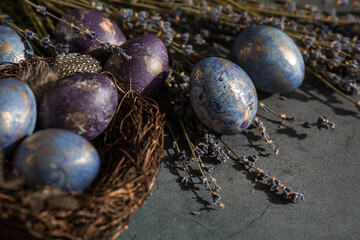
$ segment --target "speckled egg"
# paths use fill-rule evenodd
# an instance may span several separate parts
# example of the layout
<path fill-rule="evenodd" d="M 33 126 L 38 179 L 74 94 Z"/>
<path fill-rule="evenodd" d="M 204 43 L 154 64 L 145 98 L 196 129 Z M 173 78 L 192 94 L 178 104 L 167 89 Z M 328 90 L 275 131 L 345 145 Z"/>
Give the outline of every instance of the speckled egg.
<path fill-rule="evenodd" d="M 84 189 L 95 179 L 100 167 L 100 159 L 96 150 L 87 140 L 80 136 L 69 131 L 58 129 L 47 129 L 36 132 L 21 143 L 16 151 L 13 164 L 14 168 L 24 180 L 25 184 L 30 188 L 48 185 L 55 186 L 65 191 L 80 191 Z M 66 184 L 68 180 L 69 185 Z"/>
<path fill-rule="evenodd" d="M 76 9 L 62 16 L 62 19 L 73 24 L 82 29 L 91 31 L 97 34 L 97 39 L 110 44 L 111 45 L 122 45 L 126 40 L 125 36 L 117 25 L 103 14 L 95 10 L 87 9 Z M 86 34 L 77 32 L 72 28 L 63 22 L 59 21 L 56 27 L 55 35 L 58 42 L 69 45 L 70 52 L 77 52 L 89 54 L 97 58 L 101 61 L 105 61 L 110 54 L 110 50 L 105 50 L 98 41 L 92 39 Z"/>
<path fill-rule="evenodd" d="M 39 110 L 39 128 L 56 128 L 67 129 L 84 137 L 89 140 L 92 140 L 105 130 L 111 121 L 116 111 L 118 103 L 118 97 L 117 90 L 114 83 L 104 75 L 92 73 L 79 73 L 60 80 L 46 92 L 41 102 Z"/>
<path fill-rule="evenodd" d="M 31 89 L 25 84 L 17 80 L 5 78 L 7 79 L 0 79 L 0 151 L 2 151 L 6 154 L 11 154 L 20 141 L 33 133 L 35 127 L 37 111 L 35 98 Z"/>
<path fill-rule="evenodd" d="M 255 88 L 249 76 L 237 65 L 230 61 L 222 58 L 212 57 L 204 59 L 197 63 L 192 71 L 190 78 L 190 97 L 191 103 L 196 114 L 202 123 L 217 133 L 227 135 L 236 134 L 241 132 L 248 127 L 252 123 L 257 111 L 258 102 Z"/>
<path fill-rule="evenodd" d="M 16 31 L 9 27 L 8 26 L 0 25 L 0 63 L 6 62 L 17 63 L 18 63 L 22 60 L 26 59 L 30 57 L 34 54 L 33 50 L 31 46 L 27 41 L 23 41 L 21 37 L 16 33 Z"/>
<path fill-rule="evenodd" d="M 284 93 L 292 91 L 299 87 L 303 81 L 305 70 L 303 58 L 297 46 L 289 36 L 276 28 L 268 26 L 258 26 L 256 27 L 251 27 L 240 33 L 235 42 L 232 50 L 234 57 L 234 62 L 240 66 L 250 77 L 258 90 L 270 93 Z"/>
<path fill-rule="evenodd" d="M 145 34 L 132 39 L 121 46 L 127 55 L 132 59 L 128 59 L 122 55 L 112 54 L 105 65 L 104 69 L 120 77 L 126 87 L 142 95 L 154 98 L 158 97 L 168 73 L 168 56 L 166 48 L 161 39 L 151 34 Z"/>

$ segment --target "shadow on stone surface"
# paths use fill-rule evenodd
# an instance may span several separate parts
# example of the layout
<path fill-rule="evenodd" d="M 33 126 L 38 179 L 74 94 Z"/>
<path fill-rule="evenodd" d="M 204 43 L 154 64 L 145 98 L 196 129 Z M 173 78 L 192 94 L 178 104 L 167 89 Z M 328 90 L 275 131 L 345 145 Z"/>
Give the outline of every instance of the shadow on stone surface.
<path fill-rule="evenodd" d="M 251 181 L 254 182 L 254 189 L 260 191 L 264 192 L 267 196 L 269 202 L 275 204 L 287 205 L 287 204 L 291 203 L 291 202 L 285 199 L 279 194 L 276 192 L 270 190 L 270 185 L 261 181 L 255 181 L 257 174 L 258 173 L 252 172 L 248 172 L 250 171 L 243 170 L 243 173 L 246 177 L 246 179 Z"/>
<path fill-rule="evenodd" d="M 357 119 L 360 119 L 360 113 L 355 111 L 345 109 L 340 107 L 337 107 L 333 104 L 343 104 L 338 95 L 338 94 L 331 89 L 327 87 L 316 79 L 310 77 L 306 77 L 304 82 L 299 88 L 303 93 L 296 91 L 280 95 L 290 99 L 294 99 L 301 102 L 312 102 L 317 101 L 331 108 L 333 112 L 337 115 L 344 116 L 351 116 Z M 324 97 L 326 100 L 321 99 L 319 96 Z M 315 94 L 310 92 L 315 91 Z"/>
<path fill-rule="evenodd" d="M 298 140 L 302 140 L 306 139 L 307 136 L 308 138 L 308 134 L 302 133 L 299 134 L 295 129 L 296 128 L 291 127 L 287 125 L 282 125 L 282 128 L 278 128 L 277 126 L 276 132 L 277 134 L 281 134 L 286 135 L 289 137 L 293 138 L 297 138 Z M 270 119 L 261 115 L 258 115 L 259 117 L 277 125 L 280 125 L 281 123 L 281 121 L 278 121 Z M 290 123 L 286 123 L 285 121 L 285 124 L 292 124 Z"/>

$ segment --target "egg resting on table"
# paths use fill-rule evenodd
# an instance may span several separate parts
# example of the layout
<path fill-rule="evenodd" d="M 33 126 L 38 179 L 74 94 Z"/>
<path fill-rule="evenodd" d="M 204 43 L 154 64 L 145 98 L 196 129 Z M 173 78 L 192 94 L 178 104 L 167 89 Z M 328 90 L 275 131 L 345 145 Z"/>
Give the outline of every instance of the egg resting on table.
<path fill-rule="evenodd" d="M 79 191 L 84 189 L 95 179 L 100 167 L 100 159 L 96 150 L 87 140 L 80 136 L 67 130 L 57 129 L 47 129 L 38 131 L 23 141 L 16 151 L 13 164 L 14 168 L 24 180 L 25 184 L 30 188 L 43 186 L 47 185 L 51 186 L 55 186 L 65 191 Z M 66 183 L 67 179 L 71 186 L 69 189 Z"/>
<path fill-rule="evenodd" d="M 0 79 L 0 151 L 4 151 L 5 154 L 11 154 L 15 148 L 23 138 L 32 134 L 35 128 L 37 112 L 35 97 L 31 89 L 26 84 L 14 79 L 5 78 L 7 79 Z"/>
<path fill-rule="evenodd" d="M 144 96 L 155 98 L 159 95 L 162 89 L 168 73 L 168 57 L 167 50 L 161 39 L 151 34 L 145 34 L 129 40 L 121 46 L 126 54 L 132 58 L 128 59 L 122 55 L 112 54 L 104 66 L 104 70 L 108 71 L 120 77 L 125 86 Z"/>
<path fill-rule="evenodd" d="M 41 102 L 39 109 L 39 128 L 60 128 L 69 130 L 78 134 L 89 140 L 92 140 L 104 131 L 111 121 L 116 111 L 118 103 L 118 94 L 114 83 L 104 75 L 92 73 L 78 73 L 62 79 L 61 79 L 50 88 L 45 94 Z"/>
<path fill-rule="evenodd" d="M 258 26 L 248 28 L 241 33 L 237 37 L 233 46 L 232 52 L 234 56 L 234 62 L 240 66 L 250 77 L 258 90 L 270 93 L 284 93 L 292 91 L 299 87 L 303 81 L 305 72 L 305 65 L 301 53 L 296 45 L 290 37 L 278 29 L 270 26 Z"/>
<path fill-rule="evenodd" d="M 11 27 L 3 25 L 0 25 L 0 63 L 7 62 L 15 63 L 19 63 L 21 61 L 33 56 L 34 54 L 33 50 L 31 46 L 28 41 L 24 40 L 18 35 L 16 31 L 11 28 Z"/>
<path fill-rule="evenodd" d="M 216 57 L 210 57 L 202 60 L 196 64 L 192 71 L 190 78 L 190 98 L 194 111 L 203 124 L 217 133 L 227 135 L 236 134 L 241 132 L 248 127 L 252 123 L 257 111 L 258 102 L 255 88 L 250 78 L 239 66 L 228 60 Z"/>
<path fill-rule="evenodd" d="M 97 39 L 111 45 L 121 45 L 127 40 L 119 27 L 110 19 L 100 12 L 90 9 L 75 9 L 62 16 L 62 19 L 73 24 L 83 30 L 88 30 L 97 34 Z M 99 42 L 94 39 L 89 38 L 89 36 L 82 32 L 78 32 L 73 28 L 63 22 L 59 21 L 56 27 L 55 33 L 57 41 L 64 44 L 69 44 L 69 52 L 78 52 L 92 55 L 93 56 L 101 61 L 105 61 L 111 53 L 109 49 L 104 49 Z"/>

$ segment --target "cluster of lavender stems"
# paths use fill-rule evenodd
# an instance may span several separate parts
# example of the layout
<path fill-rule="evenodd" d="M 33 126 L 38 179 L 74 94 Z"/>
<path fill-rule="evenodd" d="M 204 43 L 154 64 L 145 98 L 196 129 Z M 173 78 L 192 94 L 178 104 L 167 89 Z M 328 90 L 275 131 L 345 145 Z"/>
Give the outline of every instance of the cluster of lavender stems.
<path fill-rule="evenodd" d="M 221 148 L 217 142 L 218 138 L 244 166 L 245 170 L 257 171 L 259 180 L 266 180 L 274 191 L 279 192 L 285 197 L 294 202 L 303 199 L 302 195 L 283 185 L 274 177 L 269 176 L 261 169 L 254 167 L 255 157 L 239 157 L 221 138 L 209 137 L 210 131 L 204 127 L 194 115 L 188 96 L 191 69 L 197 61 L 208 56 L 229 57 L 231 45 L 238 34 L 248 27 L 256 25 L 269 25 L 279 28 L 293 38 L 300 48 L 307 66 L 307 71 L 345 98 L 360 107 L 360 102 L 349 96 L 359 94 L 358 84 L 360 77 L 359 65 L 360 43 L 355 36 L 355 31 L 346 27 L 359 23 L 359 19 L 353 16 L 338 17 L 334 11 L 324 12 L 313 6 L 297 7 L 294 1 L 287 1 L 283 4 L 270 2 L 266 5 L 253 0 L 244 1 L 226 0 L 199 1 L 195 0 L 177 1 L 166 0 L 162 1 L 148 0 L 131 1 L 127 0 L 79 1 L 56 0 L 42 1 L 42 5 L 38 5 L 29 0 L 21 0 L 31 6 L 41 15 L 63 22 L 72 28 L 78 33 L 86 34 L 89 38 L 100 43 L 102 47 L 106 48 L 128 57 L 119 46 L 113 46 L 99 40 L 96 33 L 88 29 L 82 29 L 77 26 L 58 17 L 47 10 L 55 4 L 71 8 L 90 8 L 103 11 L 111 17 L 121 23 L 121 28 L 131 37 L 146 33 L 151 33 L 160 37 L 168 49 L 170 64 L 170 72 L 166 83 L 168 91 L 165 98 L 170 104 L 167 108 L 176 115 L 191 153 L 190 157 L 180 149 L 174 136 L 174 145 L 185 174 L 182 180 L 183 184 L 192 184 L 194 175 L 188 167 L 189 162 L 195 163 L 201 174 L 202 182 L 210 192 L 215 203 L 220 207 L 224 207 L 219 194 L 220 188 L 215 178 L 211 174 L 212 167 L 207 166 L 202 160 L 203 156 L 209 153 L 216 155 L 219 161 L 224 162 L 229 158 L 229 153 Z M 43 48 L 52 47 L 59 53 L 68 52 L 68 46 L 59 44 L 55 46 L 50 40 L 50 35 L 46 35 L 41 38 L 35 32 L 18 26 L 6 15 L 0 12 L 2 22 L 14 28 L 29 40 L 36 40 Z M 281 119 L 280 128 L 287 122 L 306 128 L 315 127 L 322 129 L 335 129 L 335 124 L 331 122 L 325 117 L 319 117 L 316 122 L 297 122 L 294 117 L 290 117 L 283 113 L 279 113 L 260 101 L 259 106 L 266 111 L 270 112 Z M 279 150 L 267 132 L 263 123 L 256 117 L 254 122 L 266 144 L 278 155 Z M 114 8 L 114 3 L 121 4 Z M 205 133 L 208 137 L 206 141 Z"/>

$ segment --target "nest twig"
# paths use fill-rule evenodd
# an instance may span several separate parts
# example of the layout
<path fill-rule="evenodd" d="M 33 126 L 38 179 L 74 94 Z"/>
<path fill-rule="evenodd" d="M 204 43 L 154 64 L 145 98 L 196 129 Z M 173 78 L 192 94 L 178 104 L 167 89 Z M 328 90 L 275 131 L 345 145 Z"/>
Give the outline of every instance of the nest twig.
<path fill-rule="evenodd" d="M 143 205 L 152 188 L 158 174 L 161 161 L 164 136 L 164 118 L 155 102 L 141 97 L 135 93 L 127 90 L 113 77 L 109 75 L 117 85 L 120 102 L 116 115 L 110 125 L 105 132 L 93 141 L 101 157 L 101 166 L 99 174 L 93 183 L 81 193 L 74 195 L 68 195 L 54 188 L 48 187 L 30 190 L 23 188 L 20 183 L 18 187 L 6 188 L 7 184 L 16 179 L 10 179 L 0 182 L 0 236 L 11 239 L 115 239 L 128 225 L 131 217 L 139 206 Z M 43 61 L 51 62 L 51 59 L 43 59 L 37 58 L 6 66 L 0 66 L 0 78 L 21 76 L 22 72 L 35 67 Z"/>

